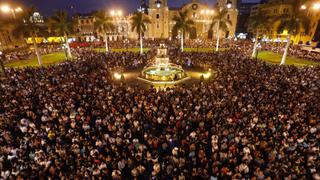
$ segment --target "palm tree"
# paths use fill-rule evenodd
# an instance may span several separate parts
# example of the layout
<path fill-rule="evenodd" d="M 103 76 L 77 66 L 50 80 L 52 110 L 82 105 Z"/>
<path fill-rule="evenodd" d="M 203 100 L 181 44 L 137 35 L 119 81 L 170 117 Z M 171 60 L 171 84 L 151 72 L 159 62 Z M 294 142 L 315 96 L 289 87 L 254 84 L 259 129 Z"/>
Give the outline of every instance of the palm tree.
<path fill-rule="evenodd" d="M 36 39 L 37 35 L 41 34 L 45 31 L 46 27 L 42 24 L 37 23 L 33 16 L 34 11 L 35 12 L 34 8 L 32 8 L 23 12 L 26 12 L 23 14 L 21 19 L 17 19 L 14 23 L 15 23 L 15 27 L 12 34 L 16 36 L 31 37 L 33 43 L 39 66 L 42 66 L 42 60 L 41 55 L 39 51 L 37 46 Z"/>
<path fill-rule="evenodd" d="M 60 36 L 63 36 L 64 38 L 65 45 L 67 49 L 67 53 L 69 58 L 72 58 L 71 50 L 68 41 L 68 36 L 70 33 L 72 29 L 72 22 L 68 20 L 68 15 L 66 11 L 61 10 L 57 11 L 56 11 L 52 17 L 51 16 L 48 22 L 48 25 L 51 31 L 55 32 L 56 33 Z"/>
<path fill-rule="evenodd" d="M 259 32 L 259 30 L 263 29 L 267 29 L 265 30 L 269 31 L 271 23 L 271 19 L 268 15 L 267 17 L 264 12 L 260 10 L 259 10 L 257 14 L 255 15 L 250 17 L 249 21 L 249 25 L 252 29 L 256 31 L 254 47 L 253 48 L 252 58 L 256 57 L 257 53 L 258 39 L 260 35 Z"/>
<path fill-rule="evenodd" d="M 141 12 L 136 12 L 131 18 L 131 23 L 132 31 L 136 31 L 139 36 L 140 40 L 140 54 L 143 54 L 143 34 L 146 30 L 147 26 L 147 24 L 151 23 L 150 19 L 143 13 Z"/>
<path fill-rule="evenodd" d="M 216 10 L 216 15 L 213 17 L 212 22 L 210 28 L 211 31 L 215 25 L 218 28 L 216 29 L 217 33 L 216 36 L 217 40 L 216 47 L 216 51 L 220 50 L 219 49 L 220 34 L 219 33 L 220 30 L 225 31 L 227 31 L 229 26 L 233 24 L 232 23 L 227 17 L 228 10 L 224 8 L 222 9 Z"/>
<path fill-rule="evenodd" d="M 94 14 L 95 19 L 95 23 L 94 26 L 96 30 L 97 31 L 101 32 L 104 36 L 105 42 L 106 53 L 110 52 L 109 51 L 108 45 L 108 41 L 107 32 L 113 31 L 115 28 L 114 24 L 112 22 L 112 18 L 106 15 L 105 11 L 99 11 Z"/>
<path fill-rule="evenodd" d="M 287 42 L 286 44 L 284 53 L 281 61 L 281 65 L 285 64 L 286 59 L 289 49 L 291 42 L 291 38 L 292 36 L 296 36 L 299 32 L 303 31 L 306 33 L 308 33 L 310 26 L 310 21 L 306 14 L 305 13 L 301 11 L 301 6 L 307 1 L 305 0 L 293 0 L 289 1 L 292 8 L 292 12 L 290 13 L 282 14 L 281 16 L 277 17 L 275 23 L 279 23 L 277 27 L 278 32 L 282 32 L 286 29 L 288 33 L 287 38 Z"/>
<path fill-rule="evenodd" d="M 178 13 L 180 14 L 173 17 L 173 21 L 175 21 L 175 25 L 173 27 L 173 32 L 181 31 L 180 37 L 181 41 L 181 50 L 183 53 L 184 49 L 184 40 L 185 34 L 186 32 L 191 30 L 192 26 L 194 25 L 194 21 L 188 18 L 188 13 L 190 13 L 186 10 Z"/>
<path fill-rule="evenodd" d="M 5 56 L 4 51 L 3 53 L 0 49 L 0 65 L 3 73 L 6 75 L 4 64 L 5 58 Z M 0 23 L 0 33 L 6 31 L 5 25 L 6 26 L 4 21 L 1 20 Z"/>

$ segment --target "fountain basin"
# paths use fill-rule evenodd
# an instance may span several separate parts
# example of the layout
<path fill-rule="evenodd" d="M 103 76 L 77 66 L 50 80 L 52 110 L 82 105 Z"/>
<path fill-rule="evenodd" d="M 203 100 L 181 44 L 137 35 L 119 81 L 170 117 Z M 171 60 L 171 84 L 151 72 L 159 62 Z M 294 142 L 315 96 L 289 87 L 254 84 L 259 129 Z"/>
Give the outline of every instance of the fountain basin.
<path fill-rule="evenodd" d="M 182 67 L 174 64 L 169 63 L 166 67 L 161 67 L 154 65 L 147 66 L 147 67 L 143 69 L 140 75 L 139 79 L 142 80 L 143 80 L 149 83 L 156 84 L 176 84 L 188 79 L 188 77 L 184 70 L 183 71 Z"/>

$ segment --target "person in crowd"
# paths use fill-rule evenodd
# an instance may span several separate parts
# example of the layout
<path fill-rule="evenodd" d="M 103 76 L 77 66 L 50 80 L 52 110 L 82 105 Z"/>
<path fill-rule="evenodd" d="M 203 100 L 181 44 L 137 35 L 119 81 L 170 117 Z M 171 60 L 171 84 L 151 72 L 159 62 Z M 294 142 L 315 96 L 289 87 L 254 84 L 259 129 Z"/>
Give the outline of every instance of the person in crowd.
<path fill-rule="evenodd" d="M 235 46 L 226 51 L 207 53 L 190 52 L 182 53 L 171 44 L 169 55 L 173 62 L 184 66 L 209 67 L 218 72 L 217 77 L 209 82 L 202 82 L 158 90 L 152 87 L 146 89 L 141 87 L 115 83 L 111 77 L 112 69 L 120 67 L 131 69 L 145 66 L 156 53 L 152 50 L 142 57 L 137 53 L 127 52 L 106 54 L 82 49 L 75 50 L 76 61 L 68 61 L 55 66 L 18 69 L 7 69 L 8 78 L 0 79 L 0 177 L 4 179 L 89 179 L 93 178 L 114 179 L 229 179 L 319 179 L 320 99 L 320 67 L 277 66 L 250 59 L 246 49 Z"/>

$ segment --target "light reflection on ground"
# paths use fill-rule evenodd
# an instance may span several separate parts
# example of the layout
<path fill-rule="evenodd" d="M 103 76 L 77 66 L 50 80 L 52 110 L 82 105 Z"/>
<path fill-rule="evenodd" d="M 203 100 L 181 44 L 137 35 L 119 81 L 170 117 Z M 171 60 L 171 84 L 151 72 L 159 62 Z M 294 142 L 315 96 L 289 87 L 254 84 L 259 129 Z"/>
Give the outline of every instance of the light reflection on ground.
<path fill-rule="evenodd" d="M 134 71 L 128 71 L 123 73 L 124 77 L 124 83 L 131 86 L 138 86 L 148 88 L 152 86 L 159 90 L 162 89 L 164 89 L 170 87 L 170 88 L 183 85 L 189 85 L 200 82 L 202 78 L 201 76 L 203 76 L 203 80 L 206 81 L 213 80 L 216 75 L 217 74 L 213 71 L 212 70 L 209 74 L 209 71 L 191 70 L 186 70 L 187 75 L 190 77 L 190 78 L 182 82 L 183 83 L 172 85 L 174 84 L 152 84 L 144 82 L 140 80 L 138 80 L 138 78 L 140 74 L 140 70 L 136 70 Z"/>

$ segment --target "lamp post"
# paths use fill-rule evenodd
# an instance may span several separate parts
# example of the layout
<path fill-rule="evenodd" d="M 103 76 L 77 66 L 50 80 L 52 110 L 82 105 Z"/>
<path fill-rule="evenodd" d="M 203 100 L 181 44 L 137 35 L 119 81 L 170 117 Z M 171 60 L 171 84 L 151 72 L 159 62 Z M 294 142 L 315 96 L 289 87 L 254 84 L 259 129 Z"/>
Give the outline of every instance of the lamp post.
<path fill-rule="evenodd" d="M 313 13 L 317 14 L 320 9 L 320 1 L 312 3 L 310 3 L 303 4 L 300 6 L 300 10 L 305 11 L 309 11 L 311 14 L 313 9 Z M 301 32 L 300 34 L 300 38 L 299 42 L 301 39 Z M 316 22 L 318 21 L 317 19 Z"/>
<path fill-rule="evenodd" d="M 197 52 L 199 52 L 199 48 L 201 44 L 202 40 L 201 42 L 201 38 L 200 40 L 199 38 L 195 40 L 197 48 Z"/>
<path fill-rule="evenodd" d="M 258 59 L 258 54 L 260 49 L 262 48 L 261 43 L 258 43 L 257 46 L 256 58 L 256 62 Z"/>
<path fill-rule="evenodd" d="M 128 52 L 129 41 L 130 40 L 126 39 L 125 38 L 124 43 L 126 47 L 126 51 Z"/>
<path fill-rule="evenodd" d="M 310 8 L 315 11 L 316 11 L 320 10 L 320 2 L 317 2 L 311 5 L 310 4 L 308 5 L 305 4 L 301 5 L 300 9 L 303 10 L 308 10 L 306 9 Z"/>
<path fill-rule="evenodd" d="M 2 5 L 0 8 L 3 13 L 11 13 L 14 20 L 15 18 L 16 20 L 16 13 L 22 12 L 24 10 L 20 7 L 13 8 L 8 5 Z"/>

